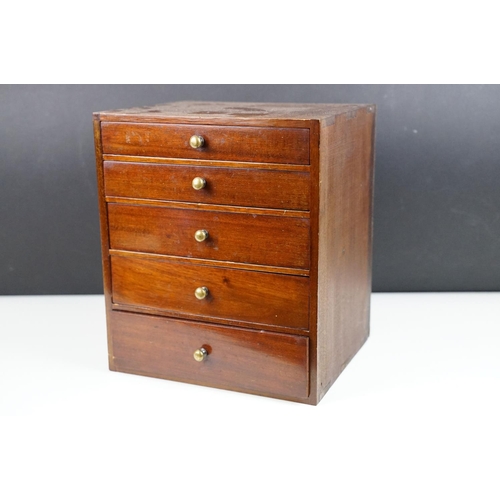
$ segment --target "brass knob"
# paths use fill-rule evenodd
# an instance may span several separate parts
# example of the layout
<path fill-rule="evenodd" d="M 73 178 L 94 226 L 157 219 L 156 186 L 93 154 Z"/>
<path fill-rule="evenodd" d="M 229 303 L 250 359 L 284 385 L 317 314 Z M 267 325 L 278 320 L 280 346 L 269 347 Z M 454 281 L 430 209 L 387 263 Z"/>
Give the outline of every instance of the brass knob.
<path fill-rule="evenodd" d="M 199 148 L 203 147 L 204 143 L 205 142 L 203 137 L 198 135 L 194 135 L 190 138 L 189 142 L 190 146 L 195 149 L 199 149 Z"/>
<path fill-rule="evenodd" d="M 203 189 L 206 185 L 206 180 L 200 177 L 195 177 L 192 182 L 192 186 L 195 190 L 199 190 Z"/>
<path fill-rule="evenodd" d="M 201 242 L 205 241 L 208 238 L 209 234 L 207 230 L 203 229 L 196 231 L 194 236 L 196 240 L 196 241 Z"/>
<path fill-rule="evenodd" d="M 196 350 L 193 354 L 194 359 L 199 362 L 203 361 L 208 355 L 208 353 L 206 349 L 202 347 L 201 348 Z"/>
<path fill-rule="evenodd" d="M 196 298 L 200 300 L 204 299 L 208 296 L 209 292 L 209 291 L 207 287 L 199 287 L 195 290 L 195 294 Z"/>

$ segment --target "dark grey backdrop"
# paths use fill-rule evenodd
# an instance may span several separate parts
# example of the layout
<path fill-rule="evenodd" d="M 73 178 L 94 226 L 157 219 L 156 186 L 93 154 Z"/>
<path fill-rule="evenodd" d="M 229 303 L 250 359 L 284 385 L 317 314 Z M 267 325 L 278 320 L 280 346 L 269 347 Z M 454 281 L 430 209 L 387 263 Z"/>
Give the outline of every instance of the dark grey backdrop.
<path fill-rule="evenodd" d="M 92 111 L 153 104 L 176 100 L 215 100 L 277 102 L 357 102 L 377 104 L 373 291 L 437 291 L 500 290 L 500 86 L 290 85 L 238 85 L 40 86 L 0 86 L 0 232 L 0 294 L 61 294 L 102 292 L 99 235 L 92 125 Z"/>

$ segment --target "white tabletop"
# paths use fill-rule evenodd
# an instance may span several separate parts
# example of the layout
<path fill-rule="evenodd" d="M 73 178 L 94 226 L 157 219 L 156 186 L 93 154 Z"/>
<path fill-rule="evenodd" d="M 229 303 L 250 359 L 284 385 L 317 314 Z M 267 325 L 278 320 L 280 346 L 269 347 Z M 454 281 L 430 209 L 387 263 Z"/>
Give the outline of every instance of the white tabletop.
<path fill-rule="evenodd" d="M 372 294 L 371 337 L 317 407 L 151 378 L 108 371 L 103 296 L 77 296 L 0 297 L 0 442 L 0 498 L 7 500 L 24 499 L 177 499 L 202 497 L 222 499 L 399 499 L 500 499 L 500 293 L 409 293 L 405 294 Z"/>

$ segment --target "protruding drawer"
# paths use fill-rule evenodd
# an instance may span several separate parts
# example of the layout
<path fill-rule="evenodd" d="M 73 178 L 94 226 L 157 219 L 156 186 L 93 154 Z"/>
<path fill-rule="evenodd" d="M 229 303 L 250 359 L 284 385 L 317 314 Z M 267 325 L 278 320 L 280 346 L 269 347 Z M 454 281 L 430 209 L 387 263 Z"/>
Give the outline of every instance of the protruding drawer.
<path fill-rule="evenodd" d="M 114 304 L 164 311 L 174 315 L 212 322 L 227 320 L 243 324 L 268 325 L 307 330 L 309 326 L 309 278 L 303 277 L 244 270 L 212 267 L 177 261 L 174 259 L 126 257 L 113 255 L 111 259 L 112 281 L 112 299 Z"/>
<path fill-rule="evenodd" d="M 205 324 L 191 321 L 186 321 L 112 311 L 110 326 L 112 353 L 112 368 L 121 371 L 241 391 L 247 391 L 292 398 L 304 398 L 308 396 L 309 366 L 308 337 L 273 333 Z"/>
<path fill-rule="evenodd" d="M 104 161 L 105 196 L 202 203 L 295 210 L 309 210 L 310 186 L 310 172 L 272 170 L 251 168 L 233 168 L 185 165 Z"/>
<path fill-rule="evenodd" d="M 230 213 L 215 211 L 192 209 L 179 209 L 110 203 L 108 207 L 110 246 L 114 249 L 196 258 L 302 269 L 309 269 L 309 218 L 283 217 L 242 213 Z"/>
<path fill-rule="evenodd" d="M 190 158 L 197 159 L 308 165 L 309 163 L 309 128 L 284 128 L 232 126 L 189 125 L 118 122 L 102 122 L 101 127 L 103 154 L 110 154 L 174 158 Z M 193 138 L 199 138 L 200 147 L 195 147 Z"/>

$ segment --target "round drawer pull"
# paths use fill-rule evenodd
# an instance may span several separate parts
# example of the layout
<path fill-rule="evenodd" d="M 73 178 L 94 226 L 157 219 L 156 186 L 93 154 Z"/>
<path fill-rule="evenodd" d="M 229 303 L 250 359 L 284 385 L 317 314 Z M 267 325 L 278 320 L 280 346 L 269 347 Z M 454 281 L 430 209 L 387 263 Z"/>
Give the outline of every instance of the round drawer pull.
<path fill-rule="evenodd" d="M 203 361 L 208 355 L 208 353 L 206 349 L 202 347 L 201 348 L 196 350 L 193 354 L 194 359 L 199 362 Z"/>
<path fill-rule="evenodd" d="M 208 296 L 209 292 L 208 288 L 206 287 L 198 287 L 195 291 L 195 295 L 197 299 L 202 300 L 204 299 Z"/>
<path fill-rule="evenodd" d="M 196 241 L 201 242 L 205 241 L 208 238 L 209 234 L 207 230 L 203 229 L 196 231 L 194 236 L 196 240 Z"/>
<path fill-rule="evenodd" d="M 190 138 L 189 142 L 190 146 L 195 149 L 198 149 L 204 146 L 204 142 L 205 142 L 203 137 L 198 135 L 194 135 Z"/>
<path fill-rule="evenodd" d="M 206 185 L 206 180 L 200 177 L 195 177 L 192 182 L 192 186 L 195 190 L 199 190 L 203 189 Z"/>

